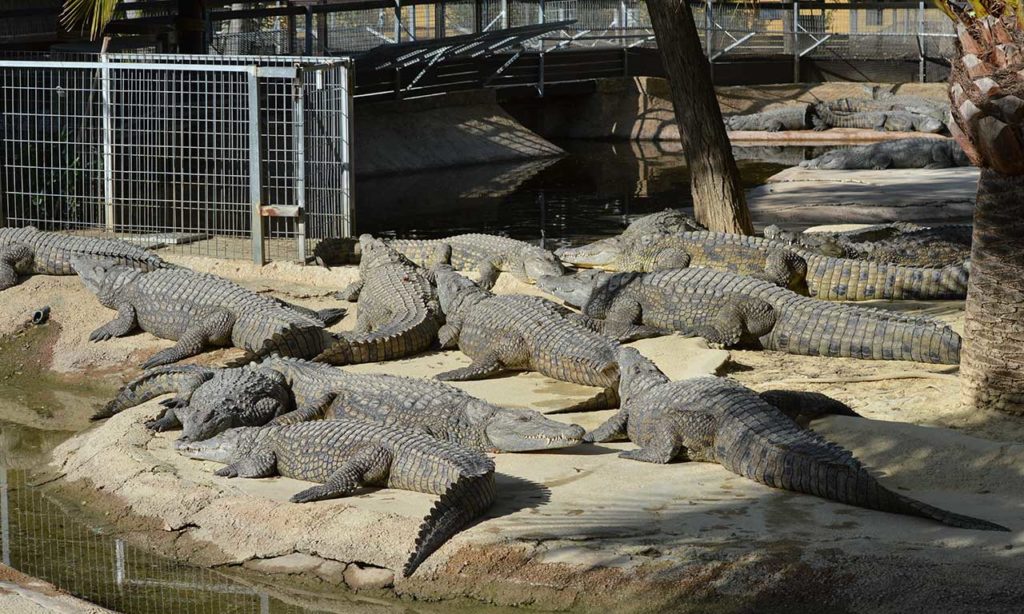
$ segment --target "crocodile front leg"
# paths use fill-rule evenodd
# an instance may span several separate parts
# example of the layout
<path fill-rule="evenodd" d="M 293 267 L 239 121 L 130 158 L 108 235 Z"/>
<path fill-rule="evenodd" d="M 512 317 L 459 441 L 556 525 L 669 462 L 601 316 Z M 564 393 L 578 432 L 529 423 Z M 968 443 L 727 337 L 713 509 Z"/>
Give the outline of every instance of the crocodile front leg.
<path fill-rule="evenodd" d="M 349 495 L 362 485 L 385 484 L 392 460 L 392 454 L 383 447 L 368 445 L 358 449 L 353 456 L 345 461 L 343 465 L 330 476 L 324 484 L 312 487 L 295 494 L 289 500 L 295 503 L 302 503 L 342 497 Z"/>
<path fill-rule="evenodd" d="M 363 286 L 363 280 L 359 280 L 351 283 L 343 289 L 335 294 L 335 298 L 349 302 L 357 302 Z"/>
<path fill-rule="evenodd" d="M 453 317 L 449 317 L 445 324 L 439 328 L 438 333 L 439 347 L 442 349 L 453 349 L 457 348 L 461 330 L 461 321 Z"/>
<path fill-rule="evenodd" d="M 583 438 L 583 442 L 594 443 L 600 443 L 622 438 L 627 435 L 628 410 L 621 409 L 596 429 L 585 434 Z"/>
<path fill-rule="evenodd" d="M 117 337 L 125 336 L 137 327 L 137 321 L 135 308 L 130 304 L 124 303 L 118 306 L 118 314 L 116 318 L 92 332 L 89 337 L 90 341 L 102 341 Z M 145 364 L 143 368 L 149 368 Z"/>
<path fill-rule="evenodd" d="M 182 422 L 178 417 L 175 408 L 168 407 L 158 419 L 152 420 L 145 422 L 145 426 L 150 430 L 156 432 L 165 432 L 171 430 L 182 428 Z"/>
<path fill-rule="evenodd" d="M 235 477 L 252 478 L 271 477 L 277 475 L 277 461 L 275 453 L 271 451 L 267 451 L 248 456 L 234 463 L 230 464 L 215 471 L 216 476 L 231 478 Z"/>
<path fill-rule="evenodd" d="M 500 359 L 498 351 L 489 351 L 473 360 L 472 364 L 466 367 L 452 370 L 438 374 L 435 378 L 442 381 L 465 381 L 485 379 L 503 371 L 507 369 L 506 365 Z"/>
<path fill-rule="evenodd" d="M 0 249 L 0 291 L 16 285 L 19 271 L 26 272 L 28 267 L 34 256 L 33 250 L 28 246 L 21 244 L 14 244 Z"/>
<path fill-rule="evenodd" d="M 602 334 L 622 343 L 627 343 L 636 340 L 665 335 L 671 332 L 654 327 L 642 325 L 630 324 L 616 321 L 600 320 L 581 314 L 572 313 L 565 315 L 566 319 L 588 330 Z"/>
<path fill-rule="evenodd" d="M 298 408 L 293 411 L 282 414 L 276 417 L 266 424 L 269 426 L 277 426 L 315 420 L 323 418 L 326 414 L 328 408 L 335 400 L 337 396 L 335 392 L 329 392 Z"/>
<path fill-rule="evenodd" d="M 677 436 L 672 431 L 673 423 L 667 420 L 657 425 L 654 433 L 645 433 L 641 447 L 619 453 L 619 457 L 644 462 L 665 464 L 680 456 L 685 457 L 685 449 Z"/>
<path fill-rule="evenodd" d="M 482 261 L 476 266 L 479 273 L 479 280 L 476 285 L 485 290 L 491 290 L 495 284 L 501 272 L 497 265 L 491 261 Z"/>
<path fill-rule="evenodd" d="M 233 315 L 226 311 L 219 310 L 211 313 L 189 326 L 182 335 L 175 346 L 158 352 L 143 364 L 143 368 L 149 368 L 174 362 L 200 353 L 207 345 L 216 344 L 223 344 L 229 340 L 235 319 Z"/>

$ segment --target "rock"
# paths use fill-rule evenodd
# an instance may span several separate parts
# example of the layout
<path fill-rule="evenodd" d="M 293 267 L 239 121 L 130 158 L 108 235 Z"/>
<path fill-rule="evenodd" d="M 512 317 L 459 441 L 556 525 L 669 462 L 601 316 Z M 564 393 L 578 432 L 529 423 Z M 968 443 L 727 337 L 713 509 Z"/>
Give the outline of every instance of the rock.
<path fill-rule="evenodd" d="M 316 575 L 328 582 L 334 584 L 341 584 L 345 582 L 344 575 L 347 568 L 347 564 L 336 561 L 328 560 L 322 563 L 315 571 Z"/>
<path fill-rule="evenodd" d="M 366 590 L 383 589 L 393 586 L 394 582 L 394 574 L 391 570 L 374 567 L 364 567 L 358 563 L 349 564 L 344 573 L 344 581 L 352 590 Z"/>
<path fill-rule="evenodd" d="M 245 562 L 244 567 L 265 573 L 280 574 L 297 574 L 316 570 L 326 562 L 322 559 L 308 554 L 296 553 L 265 559 L 256 559 Z"/>

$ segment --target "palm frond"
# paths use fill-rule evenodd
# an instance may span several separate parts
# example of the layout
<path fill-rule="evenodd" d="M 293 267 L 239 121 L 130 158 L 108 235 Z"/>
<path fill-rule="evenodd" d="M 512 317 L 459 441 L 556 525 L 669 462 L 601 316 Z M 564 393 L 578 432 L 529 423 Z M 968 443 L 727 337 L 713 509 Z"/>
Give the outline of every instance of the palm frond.
<path fill-rule="evenodd" d="M 112 19 L 119 0 L 65 0 L 64 6 L 61 16 L 61 21 L 69 30 L 75 27 L 89 28 L 91 39 L 96 39 L 105 26 Z"/>

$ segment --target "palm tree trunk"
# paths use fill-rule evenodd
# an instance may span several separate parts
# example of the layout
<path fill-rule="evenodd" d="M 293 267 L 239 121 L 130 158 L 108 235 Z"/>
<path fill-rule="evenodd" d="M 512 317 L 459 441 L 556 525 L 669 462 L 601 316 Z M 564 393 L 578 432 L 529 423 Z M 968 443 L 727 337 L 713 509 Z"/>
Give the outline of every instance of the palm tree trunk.
<path fill-rule="evenodd" d="M 739 173 L 732 152 L 713 85 L 709 63 L 702 48 L 688 0 L 647 0 L 651 21 L 669 80 L 674 110 L 689 171 L 696 219 L 713 231 L 754 234 Z"/>
<path fill-rule="evenodd" d="M 1024 176 L 1007 176 L 990 169 L 983 169 L 979 180 L 974 222 L 970 280 L 966 306 L 964 343 L 961 360 L 961 388 L 963 401 L 970 407 L 995 409 L 1016 414 L 1024 414 L 1024 288 Z"/>

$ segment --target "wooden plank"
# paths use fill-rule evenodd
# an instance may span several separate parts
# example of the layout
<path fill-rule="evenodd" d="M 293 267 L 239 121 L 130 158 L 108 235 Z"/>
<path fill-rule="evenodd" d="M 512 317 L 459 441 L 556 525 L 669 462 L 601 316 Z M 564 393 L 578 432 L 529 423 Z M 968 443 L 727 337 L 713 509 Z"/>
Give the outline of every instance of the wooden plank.
<path fill-rule="evenodd" d="M 270 206 L 260 206 L 260 215 L 263 217 L 300 217 L 303 213 L 303 208 L 296 206 L 288 206 L 284 205 Z"/>

